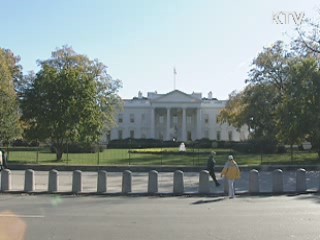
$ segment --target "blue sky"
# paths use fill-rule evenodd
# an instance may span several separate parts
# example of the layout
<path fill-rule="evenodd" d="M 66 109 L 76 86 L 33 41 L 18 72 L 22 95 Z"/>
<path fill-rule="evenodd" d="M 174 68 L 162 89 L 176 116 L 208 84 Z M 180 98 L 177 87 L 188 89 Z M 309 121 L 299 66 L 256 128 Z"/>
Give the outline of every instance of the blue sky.
<path fill-rule="evenodd" d="M 259 1 L 247 0 L 232 1 L 200 0 L 53 0 L 31 0 L 27 1 L 9 0 L 0 0 L 1 7 L 0 24 L 0 47 L 11 49 L 15 54 L 20 56 L 24 72 L 39 70 L 35 61 L 49 58 L 52 51 L 64 45 L 72 46 L 76 52 L 87 55 L 91 59 L 97 58 L 107 66 L 112 77 L 122 80 L 123 87 L 118 94 L 124 98 L 133 98 L 140 90 L 145 97 L 147 92 L 156 91 L 160 93 L 166 93 L 174 89 L 173 66 L 177 70 L 175 88 L 187 93 L 201 92 L 205 97 L 210 90 L 217 99 L 226 99 L 233 90 L 243 90 L 251 61 L 263 48 L 278 40 L 288 42 L 294 35 L 295 24 L 275 24 L 272 19 L 274 13 L 281 11 L 288 12 L 292 11 L 305 13 L 305 17 L 312 18 L 319 16 L 318 11 L 320 4 L 315 0 L 282 0 Z"/>

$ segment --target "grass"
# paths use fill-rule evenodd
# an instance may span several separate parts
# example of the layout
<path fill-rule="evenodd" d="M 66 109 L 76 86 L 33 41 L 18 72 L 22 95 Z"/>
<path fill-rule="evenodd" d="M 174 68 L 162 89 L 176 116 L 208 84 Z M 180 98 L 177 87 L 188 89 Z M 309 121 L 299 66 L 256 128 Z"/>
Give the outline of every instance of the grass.
<path fill-rule="evenodd" d="M 135 149 L 134 151 L 126 149 L 107 149 L 102 152 L 94 153 L 75 153 L 63 154 L 62 161 L 56 161 L 56 157 L 54 153 L 52 153 L 45 149 L 38 151 L 13 151 L 9 152 L 9 163 L 22 164 L 28 164 L 68 165 L 66 164 L 75 165 L 173 165 L 196 166 L 205 166 L 211 149 L 187 149 L 187 153 L 179 153 L 177 148 L 156 148 L 152 149 Z M 298 151 L 294 152 L 292 161 L 289 153 L 281 154 L 266 154 L 262 155 L 258 154 L 241 154 L 233 152 L 231 149 L 214 149 L 217 153 L 216 157 L 217 165 L 223 165 L 227 159 L 227 157 L 231 152 L 234 156 L 239 165 L 248 165 L 253 166 L 265 164 L 303 164 L 320 164 L 316 153 L 312 152 L 304 152 Z"/>

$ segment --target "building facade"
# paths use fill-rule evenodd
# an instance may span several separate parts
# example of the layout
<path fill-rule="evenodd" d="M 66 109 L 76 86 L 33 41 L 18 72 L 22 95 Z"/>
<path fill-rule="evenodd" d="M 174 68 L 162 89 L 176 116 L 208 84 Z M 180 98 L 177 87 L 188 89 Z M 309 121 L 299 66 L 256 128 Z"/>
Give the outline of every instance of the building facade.
<path fill-rule="evenodd" d="M 118 125 L 109 132 L 106 137 L 107 142 L 111 140 L 131 138 L 140 139 L 154 139 L 184 141 L 192 141 L 205 138 L 210 140 L 239 141 L 247 139 L 248 135 L 248 129 L 245 125 L 239 130 L 227 124 L 218 124 L 217 117 L 219 113 L 225 106 L 226 100 L 221 101 L 212 97 L 212 93 L 210 91 L 207 98 L 203 98 L 201 93 L 197 93 L 187 94 L 179 90 L 175 90 L 165 94 L 159 94 L 156 92 L 149 92 L 145 98 L 140 91 L 138 97 L 128 100 L 124 100 L 124 110 L 118 115 L 117 119 Z"/>

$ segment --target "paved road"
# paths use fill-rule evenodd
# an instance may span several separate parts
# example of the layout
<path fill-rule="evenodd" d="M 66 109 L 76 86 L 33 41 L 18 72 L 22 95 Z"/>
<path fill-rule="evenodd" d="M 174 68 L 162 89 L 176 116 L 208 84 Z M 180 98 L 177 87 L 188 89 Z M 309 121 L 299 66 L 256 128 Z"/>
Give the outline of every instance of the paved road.
<path fill-rule="evenodd" d="M 302 240 L 320 240 L 320 196 L 311 194 L 302 195 L 290 197 L 286 196 L 262 197 L 238 197 L 234 199 L 225 199 L 221 197 L 208 197 L 204 198 L 194 197 L 126 197 L 87 196 L 83 197 L 52 195 L 23 195 L 1 194 L 0 199 L 0 239 L 49 240 L 85 240 L 89 239 L 96 240 L 104 239 L 123 240 L 127 239 L 136 240 L 175 240 L 179 239 L 190 240 L 200 239 L 221 240 L 268 240 L 272 239 L 291 240 L 297 239 Z M 20 234 L 21 238 L 13 238 Z"/>
<path fill-rule="evenodd" d="M 147 192 L 148 173 L 141 173 L 133 172 L 132 181 L 132 189 L 133 193 L 143 193 Z M 107 179 L 107 191 L 110 193 L 117 193 L 121 192 L 122 180 L 122 172 L 109 172 Z M 185 191 L 188 193 L 194 193 L 198 192 L 199 177 L 199 173 L 195 172 L 185 172 L 184 177 Z M 173 193 L 173 173 L 167 173 L 161 172 L 159 175 L 159 193 Z M 83 172 L 83 192 L 96 192 L 97 186 L 97 172 Z M 48 189 L 48 171 L 35 171 L 35 191 L 42 192 Z M 72 172 L 60 172 L 59 177 L 59 191 L 64 192 L 71 192 L 72 186 Z M 319 189 L 320 183 L 320 175 L 319 171 L 309 171 L 306 173 L 307 185 L 307 189 L 311 191 L 315 191 Z M 260 174 L 260 192 L 272 192 L 272 172 L 262 171 Z M 24 188 L 24 179 L 25 171 L 12 171 L 12 190 L 17 191 L 22 191 Z M 296 175 L 296 171 L 284 171 L 284 191 L 288 192 L 295 191 Z M 240 180 L 236 182 L 236 192 L 244 192 L 248 191 L 249 181 L 249 171 L 244 171 Z M 211 193 L 223 193 L 223 187 L 217 188 L 214 185 L 211 180 Z M 221 173 L 217 173 L 218 179 L 222 181 L 219 177 Z"/>

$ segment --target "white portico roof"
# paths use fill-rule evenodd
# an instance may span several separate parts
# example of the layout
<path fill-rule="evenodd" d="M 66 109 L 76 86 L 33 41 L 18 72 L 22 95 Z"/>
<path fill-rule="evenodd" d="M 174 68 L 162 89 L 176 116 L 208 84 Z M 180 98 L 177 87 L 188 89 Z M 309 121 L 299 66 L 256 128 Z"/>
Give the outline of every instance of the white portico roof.
<path fill-rule="evenodd" d="M 166 94 L 155 96 L 151 99 L 150 100 L 151 103 L 201 103 L 201 96 L 200 98 L 195 96 L 191 94 L 187 94 L 183 92 L 178 90 L 174 90 Z"/>

